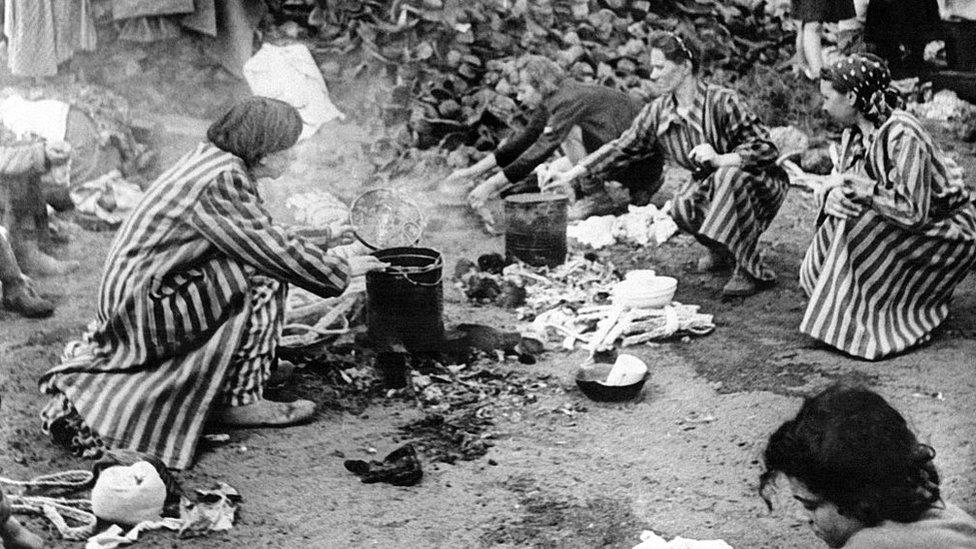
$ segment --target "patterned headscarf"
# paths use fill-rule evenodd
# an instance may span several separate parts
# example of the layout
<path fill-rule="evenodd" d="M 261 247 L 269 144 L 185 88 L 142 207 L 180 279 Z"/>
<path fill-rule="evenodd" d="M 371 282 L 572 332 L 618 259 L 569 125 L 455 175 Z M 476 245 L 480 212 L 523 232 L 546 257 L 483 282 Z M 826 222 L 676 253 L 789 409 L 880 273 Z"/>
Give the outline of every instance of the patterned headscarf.
<path fill-rule="evenodd" d="M 302 119 L 297 109 L 285 102 L 265 97 L 254 96 L 240 100 L 220 119 L 213 123 L 208 130 L 207 137 L 215 146 L 242 159 L 248 167 L 253 167 L 266 155 L 290 148 L 297 142 L 302 130 Z"/>
<path fill-rule="evenodd" d="M 852 91 L 856 94 L 855 107 L 871 121 L 879 124 L 889 117 L 893 109 L 900 106 L 901 100 L 897 91 L 891 87 L 891 74 L 883 60 L 871 54 L 853 54 L 823 69 L 822 77 L 831 83 L 837 91 L 844 93 Z"/>

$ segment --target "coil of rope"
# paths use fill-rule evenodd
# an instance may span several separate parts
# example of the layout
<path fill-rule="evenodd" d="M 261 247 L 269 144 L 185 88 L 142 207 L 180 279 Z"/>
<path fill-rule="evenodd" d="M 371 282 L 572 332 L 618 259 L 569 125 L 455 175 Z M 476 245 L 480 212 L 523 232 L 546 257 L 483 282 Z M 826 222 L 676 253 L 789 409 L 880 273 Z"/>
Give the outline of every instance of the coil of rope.
<path fill-rule="evenodd" d="M 55 527 L 63 538 L 69 540 L 85 540 L 94 535 L 97 519 L 92 512 L 91 502 L 89 498 L 75 499 L 7 494 L 13 513 L 39 515 L 47 518 Z M 82 470 L 72 470 L 38 476 L 26 481 L 11 479 L 0 476 L 0 486 L 8 486 L 28 490 L 60 490 L 68 492 L 77 492 L 91 488 L 94 482 L 93 472 Z"/>

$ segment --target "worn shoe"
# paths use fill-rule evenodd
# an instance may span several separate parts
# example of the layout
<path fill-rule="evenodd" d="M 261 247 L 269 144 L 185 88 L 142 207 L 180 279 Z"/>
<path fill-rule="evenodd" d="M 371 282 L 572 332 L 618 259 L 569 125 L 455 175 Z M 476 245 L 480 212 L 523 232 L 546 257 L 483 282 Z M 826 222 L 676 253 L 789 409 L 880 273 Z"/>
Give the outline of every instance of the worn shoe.
<path fill-rule="evenodd" d="M 311 401 L 299 399 L 292 402 L 277 402 L 262 400 L 243 406 L 232 406 L 218 410 L 216 420 L 224 426 L 233 427 L 278 427 L 289 426 L 305 422 L 311 419 L 315 413 L 315 404 Z"/>
<path fill-rule="evenodd" d="M 765 281 L 755 278 L 743 269 L 737 267 L 734 271 L 732 276 L 722 289 L 722 295 L 726 297 L 744 297 L 753 295 L 762 290 L 772 285 L 774 281 Z"/>
<path fill-rule="evenodd" d="M 15 254 L 20 267 L 25 273 L 38 276 L 58 276 L 70 273 L 80 268 L 80 263 L 76 261 L 61 261 L 43 252 L 34 241 L 17 243 L 14 247 Z"/>
<path fill-rule="evenodd" d="M 701 256 L 697 262 L 696 271 L 699 273 L 704 273 L 728 270 L 734 266 L 734 259 L 729 253 L 722 251 L 713 249 L 709 249 L 706 255 Z"/>
<path fill-rule="evenodd" d="M 8 310 L 18 313 L 27 318 L 44 318 L 53 315 L 55 307 L 51 302 L 41 297 L 27 282 L 11 287 L 5 287 L 2 302 L 3 307 Z"/>
<path fill-rule="evenodd" d="M 598 191 L 596 193 L 579 198 L 570 206 L 567 216 L 569 220 L 574 221 L 584 220 L 592 216 L 617 215 L 627 212 L 627 202 L 622 203 L 614 199 L 610 194 L 605 191 Z"/>

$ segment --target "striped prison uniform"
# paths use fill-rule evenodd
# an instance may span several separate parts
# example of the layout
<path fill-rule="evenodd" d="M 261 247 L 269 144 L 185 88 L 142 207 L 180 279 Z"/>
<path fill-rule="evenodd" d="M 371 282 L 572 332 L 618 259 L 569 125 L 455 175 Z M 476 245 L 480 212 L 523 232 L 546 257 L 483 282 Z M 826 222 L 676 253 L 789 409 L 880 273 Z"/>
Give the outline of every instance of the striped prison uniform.
<path fill-rule="evenodd" d="M 719 243 L 733 254 L 739 267 L 758 279 L 775 280 L 775 274 L 763 264 L 758 249 L 758 238 L 771 222 L 785 198 L 788 187 L 788 176 L 776 163 L 779 151 L 769 140 L 768 132 L 736 94 L 730 90 L 699 81 L 692 107 L 687 112 L 679 108 L 673 94 L 663 95 L 645 106 L 629 128 L 617 139 L 600 148 L 581 163 L 586 170 L 584 188 L 597 182 L 601 173 L 625 165 L 650 153 L 656 144 L 660 144 L 665 156 L 693 173 L 694 177 L 676 193 L 670 214 L 681 228 L 707 244 Z M 742 159 L 742 165 L 703 172 L 691 161 L 689 154 L 694 147 L 704 143 L 710 144 L 718 154 L 738 153 Z"/>
<path fill-rule="evenodd" d="M 110 248 L 100 286 L 97 315 L 89 334 L 90 347 L 45 373 L 40 382 L 43 392 L 67 399 L 88 426 L 108 447 L 129 449 L 153 454 L 171 468 L 189 467 L 206 417 L 216 398 L 226 404 L 245 404 L 259 397 L 264 375 L 274 352 L 281 326 L 281 308 L 288 282 L 325 297 L 338 295 L 348 283 L 348 264 L 272 222 L 241 159 L 204 142 L 156 180 L 122 226 Z"/>
<path fill-rule="evenodd" d="M 871 205 L 860 215 L 846 220 L 821 214 L 817 231 L 800 267 L 800 285 L 810 298 L 799 330 L 852 356 L 875 360 L 928 340 L 932 331 L 946 318 L 952 291 L 976 263 L 976 207 L 972 191 L 967 190 L 953 161 L 945 156 L 915 118 L 903 111 L 895 111 L 865 148 L 864 171 L 874 182 Z"/>

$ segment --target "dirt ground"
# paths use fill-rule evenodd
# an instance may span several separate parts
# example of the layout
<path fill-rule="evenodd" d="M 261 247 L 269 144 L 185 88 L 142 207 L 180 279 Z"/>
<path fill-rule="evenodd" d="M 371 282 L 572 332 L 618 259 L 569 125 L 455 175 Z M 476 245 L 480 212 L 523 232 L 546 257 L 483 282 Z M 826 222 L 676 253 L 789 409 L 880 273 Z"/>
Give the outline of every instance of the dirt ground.
<path fill-rule="evenodd" d="M 651 366 L 652 376 L 640 400 L 623 405 L 590 402 L 576 389 L 572 376 L 584 353 L 551 352 L 532 366 L 509 361 L 496 366 L 540 381 L 537 400 L 516 412 L 497 417 L 492 448 L 482 458 L 450 464 L 425 462 L 424 481 L 411 488 L 363 484 L 343 468 L 343 459 L 382 456 L 406 440 L 396 427 L 421 414 L 408 400 L 377 398 L 360 410 L 324 408 L 312 424 L 287 429 L 233 431 L 229 442 L 204 446 L 194 469 L 178 475 L 186 489 L 200 488 L 219 480 L 238 488 L 244 499 L 235 528 L 226 534 L 179 541 L 171 534 L 150 534 L 137 543 L 145 547 L 633 547 L 642 529 L 700 539 L 723 538 L 735 548 L 820 546 L 783 490 L 772 514 L 755 494 L 764 437 L 797 410 L 801 398 L 840 378 L 861 382 L 881 392 L 909 417 L 920 438 L 936 447 L 946 499 L 976 513 L 976 415 L 976 279 L 971 276 L 957 289 L 949 320 L 932 343 L 902 356 L 875 363 L 854 360 L 824 348 L 796 332 L 806 302 L 796 280 L 797 267 L 810 238 L 815 215 L 810 196 L 795 188 L 764 239 L 767 254 L 781 279 L 776 288 L 745 300 L 721 301 L 722 278 L 692 274 L 690 267 L 702 249 L 681 234 L 659 248 L 640 249 L 618 246 L 599 253 L 624 268 L 650 267 L 679 279 L 677 301 L 699 304 L 716 318 L 717 331 L 706 337 L 633 349 Z M 80 333 L 93 314 L 100 271 L 111 233 L 86 233 L 64 250 L 64 255 L 83 262 L 83 269 L 71 277 L 39 280 L 42 291 L 58 300 L 58 312 L 51 320 L 31 321 L 0 311 L 0 384 L 4 402 L 0 418 L 0 475 L 21 479 L 58 470 L 89 467 L 90 463 L 69 456 L 40 433 L 37 414 L 42 404 L 35 380 L 56 361 L 63 344 Z M 373 176 L 364 149 L 376 136 L 372 123 L 333 122 L 301 149 L 302 159 L 281 184 L 268 188 L 273 210 L 293 190 L 322 186 L 348 198 L 383 179 Z M 503 250 L 503 238 L 485 236 L 465 212 L 431 191 L 447 168 L 420 166 L 390 183 L 412 190 L 430 207 L 431 222 L 423 243 L 444 253 L 449 270 L 457 260 Z M 156 118 L 163 129 L 156 141 L 164 167 L 201 136 L 207 120 L 162 110 L 142 114 Z M 517 319 L 507 310 L 469 304 L 454 286 L 445 284 L 445 323 L 476 322 L 513 330 Z M 950 142 L 971 175 L 976 173 L 974 150 Z M 82 546 L 56 541 L 56 532 L 39 518 L 28 521 L 56 546 Z M 666 198 L 682 174 L 675 170 L 660 198 Z"/>

